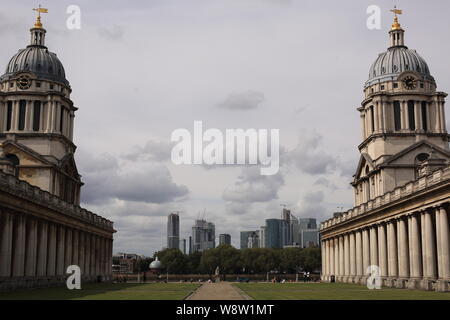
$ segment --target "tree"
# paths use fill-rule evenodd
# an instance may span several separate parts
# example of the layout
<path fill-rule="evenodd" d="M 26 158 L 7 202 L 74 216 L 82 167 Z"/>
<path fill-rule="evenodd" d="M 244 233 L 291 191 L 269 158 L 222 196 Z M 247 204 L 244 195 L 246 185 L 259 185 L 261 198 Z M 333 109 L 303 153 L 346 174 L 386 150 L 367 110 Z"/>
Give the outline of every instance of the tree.
<path fill-rule="evenodd" d="M 184 254 L 178 249 L 174 248 L 165 249 L 154 254 L 155 258 L 157 256 L 166 272 L 174 274 L 180 274 L 185 273 L 186 269 L 185 267 L 187 260 Z"/>
<path fill-rule="evenodd" d="M 302 250 L 303 260 L 304 258 L 303 267 L 304 270 L 309 272 L 313 272 L 320 269 L 321 263 L 321 252 L 320 248 L 312 247 L 310 248 L 306 248 Z"/>

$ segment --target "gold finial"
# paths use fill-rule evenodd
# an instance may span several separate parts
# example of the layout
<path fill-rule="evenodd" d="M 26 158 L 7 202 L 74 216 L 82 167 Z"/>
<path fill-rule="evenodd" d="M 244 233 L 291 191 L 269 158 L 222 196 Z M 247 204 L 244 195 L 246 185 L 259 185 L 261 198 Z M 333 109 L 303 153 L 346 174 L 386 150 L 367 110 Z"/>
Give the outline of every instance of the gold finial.
<path fill-rule="evenodd" d="M 393 22 L 391 30 L 397 30 L 401 29 L 401 27 L 398 21 L 398 17 L 397 16 L 398 14 L 402 14 L 402 10 L 397 9 L 395 5 L 394 8 L 394 9 L 389 11 L 394 12 L 394 22 Z"/>
<path fill-rule="evenodd" d="M 42 28 L 41 17 L 41 13 L 48 13 L 48 9 L 40 7 L 42 6 L 40 4 L 38 8 L 33 8 L 33 11 L 37 11 L 38 13 L 38 14 L 35 25 L 33 26 L 36 28 Z"/>

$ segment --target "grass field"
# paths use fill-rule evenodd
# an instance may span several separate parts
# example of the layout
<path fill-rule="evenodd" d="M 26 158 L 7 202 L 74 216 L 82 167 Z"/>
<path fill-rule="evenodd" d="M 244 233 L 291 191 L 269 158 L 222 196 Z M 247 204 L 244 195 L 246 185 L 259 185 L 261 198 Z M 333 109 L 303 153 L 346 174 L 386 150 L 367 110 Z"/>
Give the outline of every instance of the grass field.
<path fill-rule="evenodd" d="M 0 300 L 57 300 L 66 300 L 70 299 L 79 300 L 182 300 L 199 286 L 198 284 L 172 283 L 151 283 L 143 284 L 131 283 L 121 284 L 102 283 L 96 284 L 85 284 L 81 290 L 69 290 L 65 287 L 24 290 L 8 293 L 0 293 Z"/>
<path fill-rule="evenodd" d="M 415 290 L 384 288 L 377 290 L 370 290 L 365 286 L 349 284 L 322 283 L 241 283 L 235 285 L 251 297 L 258 300 L 450 300 L 450 292 L 445 293 Z"/>

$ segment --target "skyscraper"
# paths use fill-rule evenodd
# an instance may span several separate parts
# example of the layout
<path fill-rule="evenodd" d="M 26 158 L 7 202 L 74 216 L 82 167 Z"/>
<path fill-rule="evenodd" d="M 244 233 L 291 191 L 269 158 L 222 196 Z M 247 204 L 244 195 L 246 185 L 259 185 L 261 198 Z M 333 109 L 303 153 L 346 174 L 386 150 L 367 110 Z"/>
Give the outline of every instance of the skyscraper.
<path fill-rule="evenodd" d="M 192 228 L 192 252 L 202 251 L 216 247 L 215 246 L 215 225 L 202 219 L 203 220 L 195 220 L 195 224 Z"/>
<path fill-rule="evenodd" d="M 265 246 L 268 248 L 281 248 L 285 245 L 287 245 L 288 227 L 286 220 L 282 219 L 266 219 L 265 234 Z"/>
<path fill-rule="evenodd" d="M 179 248 L 179 215 L 176 213 L 172 213 L 168 216 L 167 231 L 167 248 Z"/>
<path fill-rule="evenodd" d="M 260 234 L 259 230 L 255 230 L 257 231 L 241 231 L 240 236 L 240 247 L 241 249 L 254 248 L 258 248 L 259 246 L 259 234 Z"/>
<path fill-rule="evenodd" d="M 182 253 L 184 254 L 188 253 L 186 251 L 186 239 L 181 239 L 179 242 L 179 248 Z"/>
<path fill-rule="evenodd" d="M 220 234 L 219 237 L 219 245 L 224 245 L 222 244 L 231 245 L 231 235 L 229 234 Z"/>

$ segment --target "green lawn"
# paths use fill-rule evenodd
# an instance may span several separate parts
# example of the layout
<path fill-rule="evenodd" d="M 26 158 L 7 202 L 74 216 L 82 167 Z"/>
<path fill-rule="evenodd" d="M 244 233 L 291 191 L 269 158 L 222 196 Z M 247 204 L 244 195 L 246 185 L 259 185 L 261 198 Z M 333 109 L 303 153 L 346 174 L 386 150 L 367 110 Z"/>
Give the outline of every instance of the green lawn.
<path fill-rule="evenodd" d="M 450 292 L 444 293 L 415 290 L 384 288 L 377 290 L 370 290 L 365 286 L 350 284 L 322 283 L 240 283 L 235 285 L 252 298 L 258 300 L 423 300 L 450 300 Z"/>
<path fill-rule="evenodd" d="M 130 283 L 123 284 L 103 283 L 82 284 L 82 290 L 69 290 L 65 287 L 47 288 L 26 290 L 4 293 L 0 293 L 0 300 L 16 299 L 23 300 L 66 300 L 70 299 L 79 300 L 182 300 L 199 286 L 199 284 L 171 283 L 148 283 L 144 284 Z"/>

